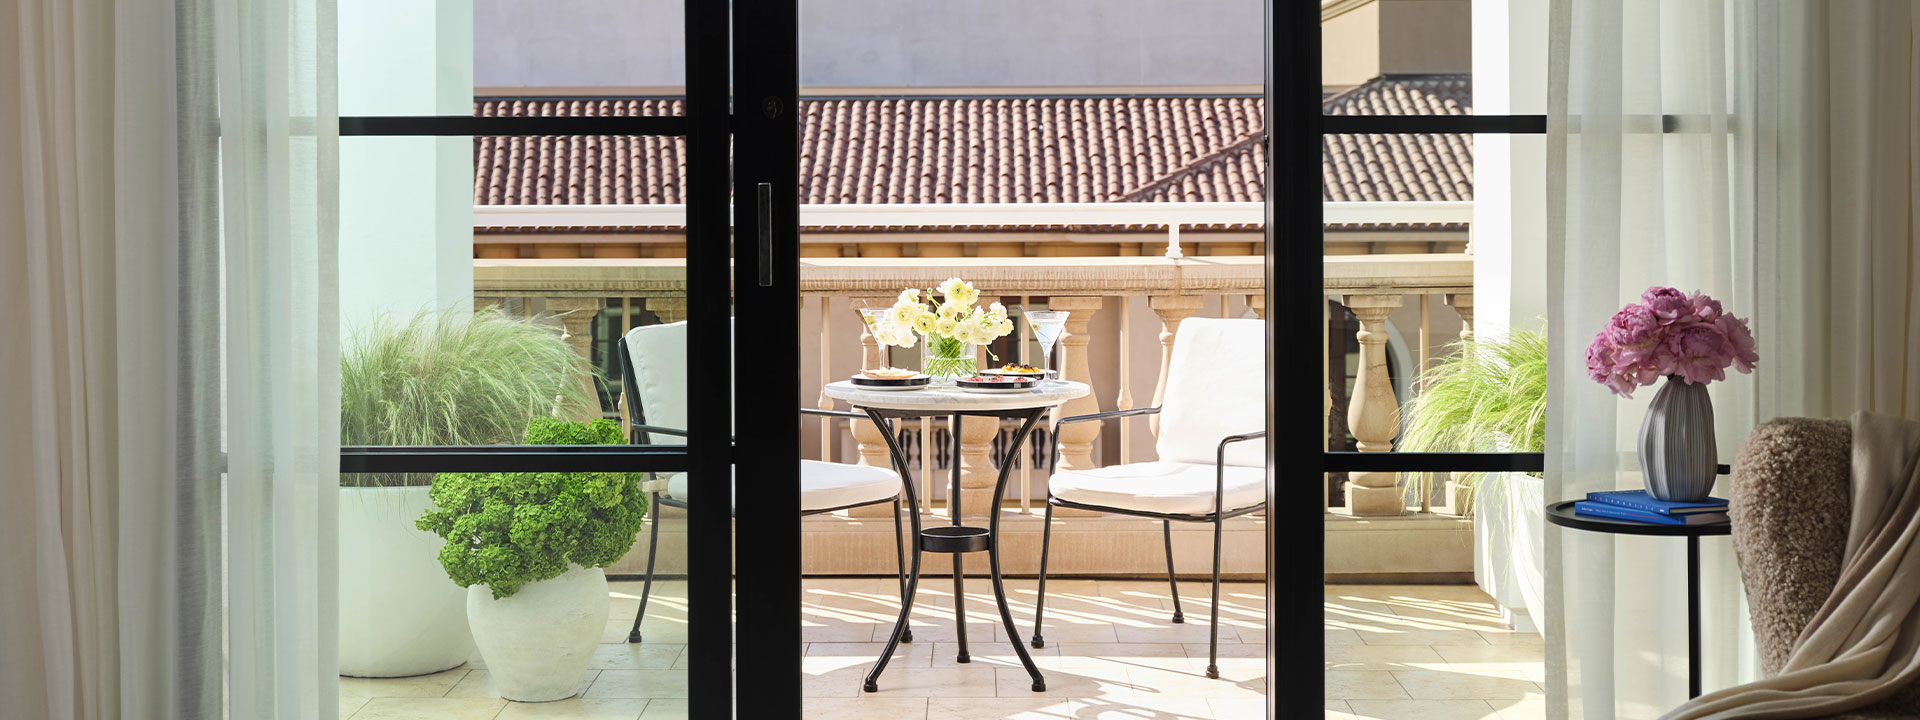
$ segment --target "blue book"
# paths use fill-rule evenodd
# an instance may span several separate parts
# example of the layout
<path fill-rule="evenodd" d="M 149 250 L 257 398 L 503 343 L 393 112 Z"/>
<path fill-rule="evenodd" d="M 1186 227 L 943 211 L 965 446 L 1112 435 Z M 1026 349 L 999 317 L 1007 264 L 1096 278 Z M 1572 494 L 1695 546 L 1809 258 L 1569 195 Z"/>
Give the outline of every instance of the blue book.
<path fill-rule="evenodd" d="M 1644 490 L 1625 490 L 1617 491 L 1589 492 L 1587 500 L 1667 516 L 1674 516 L 1698 513 L 1726 512 L 1729 502 L 1725 499 L 1711 498 L 1696 502 L 1681 502 L 1665 501 L 1654 498 Z"/>
<path fill-rule="evenodd" d="M 1576 514 L 1592 516 L 1608 519 L 1662 525 L 1687 525 L 1710 524 L 1727 521 L 1727 516 L 1724 512 L 1716 513 L 1697 513 L 1674 516 L 1645 512 L 1607 503 L 1591 501 L 1577 501 L 1575 505 Z"/>

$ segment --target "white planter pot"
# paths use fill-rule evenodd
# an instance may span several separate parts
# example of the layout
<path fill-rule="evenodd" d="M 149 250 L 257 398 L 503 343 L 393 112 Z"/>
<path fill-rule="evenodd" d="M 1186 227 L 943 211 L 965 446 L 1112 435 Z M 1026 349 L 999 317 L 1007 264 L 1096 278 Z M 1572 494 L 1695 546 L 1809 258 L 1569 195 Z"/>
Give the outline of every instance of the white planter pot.
<path fill-rule="evenodd" d="M 577 691 L 610 615 L 608 584 L 602 569 L 573 567 L 557 578 L 525 584 L 512 596 L 496 600 L 486 585 L 468 587 L 467 612 L 477 646 L 489 669 L 495 692 L 506 699 L 524 702 L 548 702 L 572 697 Z"/>
<path fill-rule="evenodd" d="M 401 677 L 434 673 L 460 666 L 471 657 L 474 647 L 462 606 L 465 592 L 448 578 L 436 558 L 444 541 L 430 533 L 415 529 L 414 521 L 431 506 L 427 487 L 397 487 L 389 488 L 341 488 L 339 495 L 339 673 L 355 677 Z"/>
<path fill-rule="evenodd" d="M 1517 630 L 1540 633 L 1541 629 L 1531 616 L 1544 606 L 1544 527 L 1543 480 L 1523 473 L 1506 473 L 1485 478 L 1475 496 L 1474 529 L 1475 535 L 1474 572 L 1476 583 L 1501 606 L 1508 622 Z"/>

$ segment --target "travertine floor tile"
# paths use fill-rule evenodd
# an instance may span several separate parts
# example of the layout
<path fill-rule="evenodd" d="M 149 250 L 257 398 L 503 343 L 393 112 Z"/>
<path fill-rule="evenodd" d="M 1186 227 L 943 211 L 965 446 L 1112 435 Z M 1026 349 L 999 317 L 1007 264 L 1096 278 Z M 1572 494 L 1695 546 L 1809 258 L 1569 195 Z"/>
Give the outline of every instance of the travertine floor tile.
<path fill-rule="evenodd" d="M 585 694 L 585 698 L 612 698 L 683 699 L 688 698 L 689 679 L 686 672 L 671 670 L 605 670 L 600 672 Z"/>
<path fill-rule="evenodd" d="M 809 720 L 839 720 L 861 718 L 870 718 L 874 720 L 922 720 L 928 716 L 927 698 L 862 696 L 852 698 L 809 698 L 803 704 L 803 717 Z"/>
<path fill-rule="evenodd" d="M 1518 675 L 1510 676 L 1494 676 L 1456 671 L 1409 669 L 1392 671 L 1392 675 L 1414 700 L 1465 699 L 1516 699 L 1543 692 L 1539 685 Z"/>
<path fill-rule="evenodd" d="M 925 717 L 929 720 L 979 720 L 983 718 L 1007 718 L 1011 720 L 1068 720 L 1083 717 L 1074 713 L 1075 700 L 1062 698 L 1037 697 L 1027 698 L 996 698 L 964 699 L 935 697 L 930 700 Z"/>
<path fill-rule="evenodd" d="M 598 699 L 573 698 L 549 703 L 508 703 L 495 720 L 638 720 L 650 701 L 642 699 Z"/>
<path fill-rule="evenodd" d="M 372 699 L 352 716 L 353 720 L 489 720 L 497 715 L 507 702 L 496 699 L 380 697 Z"/>
<path fill-rule="evenodd" d="M 1482 700 L 1349 700 L 1347 703 L 1353 716 L 1375 720 L 1498 720 L 1494 708 Z"/>
<path fill-rule="evenodd" d="M 1343 670 L 1330 670 L 1325 673 L 1325 700 L 1361 700 L 1412 699 L 1390 672 Z"/>

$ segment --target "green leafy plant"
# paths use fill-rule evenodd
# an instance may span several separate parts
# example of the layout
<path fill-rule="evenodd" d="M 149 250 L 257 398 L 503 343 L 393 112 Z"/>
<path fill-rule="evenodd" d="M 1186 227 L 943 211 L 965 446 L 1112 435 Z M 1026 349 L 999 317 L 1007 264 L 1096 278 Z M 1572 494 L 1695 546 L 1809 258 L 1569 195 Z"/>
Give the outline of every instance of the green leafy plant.
<path fill-rule="evenodd" d="M 1516 329 L 1503 336 L 1465 342 L 1426 373 L 1420 394 L 1406 409 L 1410 419 L 1403 430 L 1399 447 L 1408 451 L 1480 451 L 1539 452 L 1544 451 L 1548 352 L 1546 332 Z M 1485 473 L 1474 473 L 1458 478 L 1472 494 L 1484 490 Z M 1410 492 L 1417 490 L 1418 483 L 1404 483 Z"/>
<path fill-rule="evenodd" d="M 415 524 L 447 540 L 438 558 L 451 579 L 464 588 L 476 584 L 488 585 L 496 599 L 512 596 L 523 584 L 558 577 L 571 565 L 606 568 L 626 554 L 643 525 L 648 501 L 637 485 L 638 473 L 445 473 L 435 479 L 429 494 L 434 504 Z M 524 442 L 530 445 L 623 444 L 618 424 L 607 418 L 583 423 L 540 417 L 527 425 Z"/>
<path fill-rule="evenodd" d="M 597 401 L 589 391 L 590 370 L 584 359 L 564 341 L 559 328 L 508 316 L 494 308 L 475 313 L 422 311 L 401 325 L 384 318 L 352 333 L 341 355 L 341 444 L 454 446 L 514 443 L 531 419 L 548 415 L 583 416 L 598 412 Z M 343 486 L 428 485 L 431 474 L 342 474 Z"/>

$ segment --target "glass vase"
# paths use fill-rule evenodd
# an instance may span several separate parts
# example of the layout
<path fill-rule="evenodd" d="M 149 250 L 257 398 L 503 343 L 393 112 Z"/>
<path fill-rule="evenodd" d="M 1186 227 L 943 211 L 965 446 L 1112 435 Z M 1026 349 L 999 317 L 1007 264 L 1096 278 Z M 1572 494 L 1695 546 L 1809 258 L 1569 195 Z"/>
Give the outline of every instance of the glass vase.
<path fill-rule="evenodd" d="M 978 374 L 978 366 L 974 346 L 952 338 L 930 337 L 928 341 L 926 352 L 923 361 L 923 373 L 936 379 L 949 380 L 962 377 L 970 377 Z"/>
<path fill-rule="evenodd" d="M 1647 492 L 1658 500 L 1684 502 L 1702 501 L 1710 495 L 1716 478 L 1718 461 L 1713 410 L 1706 384 L 1689 384 L 1678 376 L 1669 376 L 1650 404 L 1639 433 L 1639 459 Z"/>

